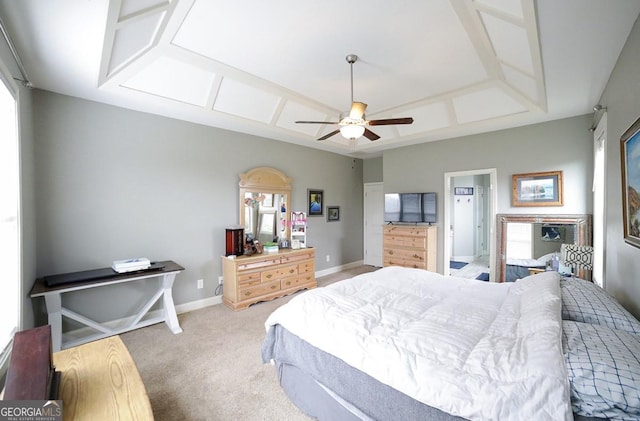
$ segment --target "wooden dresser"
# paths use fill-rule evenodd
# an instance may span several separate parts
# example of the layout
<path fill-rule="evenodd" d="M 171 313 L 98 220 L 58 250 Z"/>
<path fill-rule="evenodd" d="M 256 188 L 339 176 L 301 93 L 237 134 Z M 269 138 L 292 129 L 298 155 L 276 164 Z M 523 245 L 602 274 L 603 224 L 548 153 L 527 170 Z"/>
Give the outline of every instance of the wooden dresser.
<path fill-rule="evenodd" d="M 412 268 L 420 268 L 435 272 L 437 269 L 437 227 L 433 226 L 413 226 L 387 225 L 383 227 L 383 266 L 400 266 Z"/>
<path fill-rule="evenodd" d="M 223 279 L 223 303 L 231 309 L 236 310 L 246 309 L 250 305 L 262 301 L 266 301 L 287 295 L 302 289 L 317 287 L 315 276 L 315 250 L 311 248 L 296 249 L 281 249 L 276 253 L 266 253 L 249 256 L 238 256 L 234 258 L 222 257 Z"/>

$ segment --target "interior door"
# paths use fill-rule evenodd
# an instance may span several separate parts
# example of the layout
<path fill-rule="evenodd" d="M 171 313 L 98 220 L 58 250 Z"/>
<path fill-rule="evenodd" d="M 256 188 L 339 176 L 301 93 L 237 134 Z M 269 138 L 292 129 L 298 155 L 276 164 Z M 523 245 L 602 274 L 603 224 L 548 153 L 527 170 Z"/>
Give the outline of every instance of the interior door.
<path fill-rule="evenodd" d="M 384 204 L 383 183 L 364 183 L 364 264 L 378 267 L 382 267 L 382 229 L 384 222 Z"/>

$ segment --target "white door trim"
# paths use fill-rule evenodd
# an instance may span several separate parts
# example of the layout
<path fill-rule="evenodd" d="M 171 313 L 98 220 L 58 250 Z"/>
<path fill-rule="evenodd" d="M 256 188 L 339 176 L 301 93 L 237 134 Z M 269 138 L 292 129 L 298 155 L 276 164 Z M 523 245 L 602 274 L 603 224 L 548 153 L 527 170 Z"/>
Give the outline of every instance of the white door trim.
<path fill-rule="evenodd" d="M 489 192 L 485 191 L 485 195 L 488 199 L 488 213 L 486 217 L 489 227 L 489 245 L 490 279 L 495 281 L 495 250 L 496 246 L 495 231 L 495 222 L 497 206 L 497 168 L 472 170 L 453 172 L 448 172 L 444 174 L 444 208 L 443 247 L 442 266 L 444 275 L 450 275 L 450 270 L 449 263 L 451 256 L 451 220 L 452 178 L 459 177 L 489 174 L 490 178 Z"/>

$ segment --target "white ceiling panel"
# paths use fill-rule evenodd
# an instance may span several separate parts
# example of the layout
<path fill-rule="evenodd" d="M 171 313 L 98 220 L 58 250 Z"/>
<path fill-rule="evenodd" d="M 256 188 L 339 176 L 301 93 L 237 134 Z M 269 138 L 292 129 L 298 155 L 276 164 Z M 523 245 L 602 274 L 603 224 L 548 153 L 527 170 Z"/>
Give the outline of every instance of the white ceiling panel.
<path fill-rule="evenodd" d="M 503 64 L 502 67 L 506 82 L 526 96 L 534 103 L 538 103 L 539 100 L 538 96 L 536 80 L 534 78 L 519 71 Z"/>
<path fill-rule="evenodd" d="M 250 86 L 225 77 L 222 82 L 214 106 L 214 110 L 265 123 L 269 123 L 273 116 L 279 101 L 278 97 Z"/>
<path fill-rule="evenodd" d="M 331 126 L 304 124 L 296 124 L 295 121 L 305 120 L 318 121 L 330 121 L 331 119 L 325 114 L 314 109 L 295 102 L 296 101 L 287 101 L 283 107 L 281 112 L 277 120 L 277 126 L 286 129 L 292 130 L 312 136 L 316 136 L 320 128 L 330 127 Z"/>
<path fill-rule="evenodd" d="M 215 75 L 212 73 L 191 65 L 165 57 L 160 57 L 141 70 L 133 77 L 121 85 L 123 86 L 177 101 L 200 106 L 205 106 L 212 87 Z"/>
<path fill-rule="evenodd" d="M 111 59 L 109 65 L 109 73 L 116 71 L 119 67 L 128 62 L 150 47 L 156 35 L 156 32 L 165 13 L 159 12 L 141 18 L 122 26 L 116 30 L 112 50 Z"/>
<path fill-rule="evenodd" d="M 437 103 L 429 104 L 421 107 L 408 109 L 407 112 L 392 116 L 398 118 L 408 115 L 414 117 L 414 123 L 410 125 L 399 125 L 397 128 L 401 136 L 411 135 L 422 132 L 427 132 L 448 127 L 452 124 L 452 119 L 447 105 L 442 101 Z"/>
<path fill-rule="evenodd" d="M 510 22 L 497 18 L 489 14 L 481 13 L 482 17 L 489 36 L 499 59 L 504 61 L 534 76 L 533 63 L 529 46 L 529 42 L 526 29 Z"/>
<path fill-rule="evenodd" d="M 475 122 L 508 115 L 520 113 L 526 111 L 526 108 L 507 94 L 503 89 L 496 88 L 487 89 L 460 96 L 453 99 L 453 102 L 457 117 L 458 122 L 462 124 L 466 123 Z"/>

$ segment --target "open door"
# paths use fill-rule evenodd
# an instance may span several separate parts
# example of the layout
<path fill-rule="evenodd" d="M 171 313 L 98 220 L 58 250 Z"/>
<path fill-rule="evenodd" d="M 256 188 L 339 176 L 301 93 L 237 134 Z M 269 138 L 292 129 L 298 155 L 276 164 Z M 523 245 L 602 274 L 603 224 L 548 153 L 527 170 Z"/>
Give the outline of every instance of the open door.
<path fill-rule="evenodd" d="M 459 252 L 463 257 L 471 259 L 479 254 L 488 252 L 488 262 L 493 262 L 495 255 L 495 221 L 497 205 L 497 194 L 495 188 L 497 180 L 497 171 L 496 168 L 445 173 L 444 202 L 444 221 L 443 274 L 450 275 L 450 259 Z M 489 281 L 495 281 L 495 267 L 491 263 L 489 271 Z M 477 182 L 484 177 L 488 178 L 488 182 Z M 460 214 L 460 212 L 470 212 L 470 214 Z M 458 196 L 454 193 L 463 193 Z M 461 182 L 465 187 L 460 186 Z M 474 187 L 470 189 L 466 187 Z"/>

